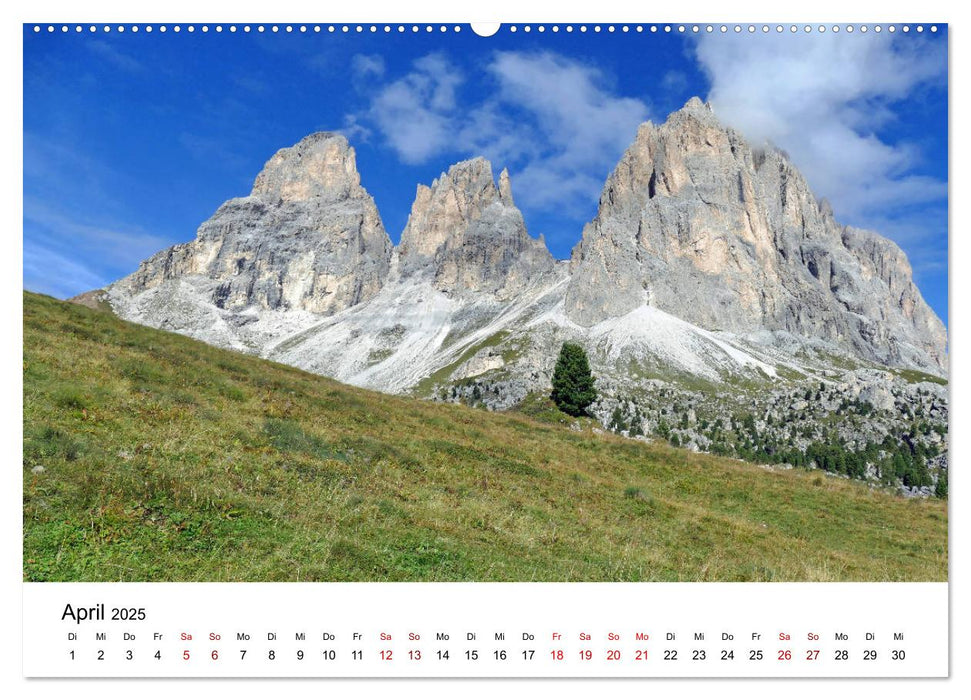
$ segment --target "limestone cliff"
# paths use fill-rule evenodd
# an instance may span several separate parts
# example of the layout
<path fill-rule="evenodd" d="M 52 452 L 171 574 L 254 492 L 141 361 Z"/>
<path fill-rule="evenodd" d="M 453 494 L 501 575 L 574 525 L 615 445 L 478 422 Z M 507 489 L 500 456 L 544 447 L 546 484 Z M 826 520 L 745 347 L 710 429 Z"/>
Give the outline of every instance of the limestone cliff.
<path fill-rule="evenodd" d="M 143 262 L 133 274 L 112 286 L 132 296 L 170 280 L 193 276 L 212 280 L 208 293 L 217 308 L 231 310 L 254 306 L 267 309 L 297 309 L 324 315 L 333 314 L 375 296 L 388 275 L 392 245 L 370 194 L 361 186 L 353 149 L 341 134 L 315 133 L 273 155 L 259 174 L 249 196 L 228 200 L 198 230 L 195 240 L 161 252 Z"/>
<path fill-rule="evenodd" d="M 450 294 L 490 294 L 508 300 L 554 268 L 554 260 L 541 239 L 535 239 L 528 235 L 522 215 L 514 203 L 508 171 L 503 170 L 496 186 L 490 163 L 481 157 L 455 164 L 429 187 L 420 184 L 399 247 L 400 268 L 403 275 L 427 274 L 432 278 L 437 289 Z"/>
<path fill-rule="evenodd" d="M 894 243 L 875 234 L 839 225 L 826 202 L 817 200 L 807 183 L 783 152 L 772 148 L 753 148 L 735 131 L 722 125 L 708 106 L 695 97 L 660 126 L 645 123 L 605 184 L 596 218 L 587 225 L 571 259 L 572 278 L 566 296 L 566 310 L 570 320 L 587 327 L 648 304 L 703 328 L 743 334 L 766 330 L 828 341 L 868 361 L 940 369 L 946 368 L 946 331 L 914 284 L 907 258 Z"/>

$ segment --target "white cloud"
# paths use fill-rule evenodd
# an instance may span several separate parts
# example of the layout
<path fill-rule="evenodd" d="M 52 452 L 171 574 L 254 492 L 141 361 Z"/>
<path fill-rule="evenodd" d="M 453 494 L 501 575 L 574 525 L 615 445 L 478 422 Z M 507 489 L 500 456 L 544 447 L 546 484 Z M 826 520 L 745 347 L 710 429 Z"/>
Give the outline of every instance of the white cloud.
<path fill-rule="evenodd" d="M 365 115 L 354 120 L 371 122 L 404 162 L 422 163 L 445 155 L 453 158 L 484 155 L 498 167 L 510 167 L 518 203 L 546 210 L 585 210 L 598 196 L 605 177 L 636 134 L 637 125 L 648 118 L 648 106 L 641 100 L 614 95 L 607 76 L 595 68 L 550 52 L 530 53 L 509 51 L 495 53 L 477 82 L 493 89 L 460 106 L 457 93 L 466 77 L 441 54 L 432 54 L 416 61 L 407 76 L 376 88 Z"/>
<path fill-rule="evenodd" d="M 359 54 L 352 57 L 351 66 L 352 71 L 357 78 L 382 77 L 385 72 L 385 62 L 382 56 L 378 54 L 371 55 Z"/>
<path fill-rule="evenodd" d="M 838 217 L 863 225 L 884 218 L 889 209 L 936 202 L 946 196 L 946 183 L 910 172 L 920 157 L 912 144 L 885 142 L 877 133 L 897 118 L 893 103 L 930 84 L 940 82 L 947 76 L 943 42 L 924 42 L 915 37 L 895 38 L 887 34 L 852 35 L 815 32 L 811 35 L 706 35 L 699 38 L 695 50 L 700 63 L 712 82 L 708 97 L 720 119 L 742 132 L 752 142 L 770 141 L 788 152 L 817 195 L 829 198 Z"/>
<path fill-rule="evenodd" d="M 688 77 L 683 71 L 677 70 L 669 70 L 663 76 L 660 82 L 661 87 L 667 92 L 675 94 L 682 94 L 688 87 Z"/>
<path fill-rule="evenodd" d="M 344 126 L 339 130 L 348 140 L 352 144 L 366 143 L 370 142 L 372 131 L 364 124 L 363 124 L 358 116 L 353 114 L 345 115 Z"/>
<path fill-rule="evenodd" d="M 94 53 L 121 70 L 132 73 L 142 72 L 145 68 L 139 61 L 128 54 L 118 49 L 106 41 L 97 40 L 95 41 L 88 41 L 85 45 Z"/>
<path fill-rule="evenodd" d="M 411 72 L 404 77 L 381 87 L 372 100 L 367 116 L 380 130 L 391 146 L 406 163 L 419 163 L 448 149 L 454 135 L 455 91 L 462 81 L 462 74 L 441 54 L 431 54 L 416 61 Z"/>
<path fill-rule="evenodd" d="M 540 130 L 547 134 L 551 145 L 566 162 L 587 163 L 591 155 L 604 149 L 615 150 L 629 145 L 639 124 L 647 118 L 647 106 L 639 100 L 612 95 L 607 88 L 605 78 L 599 70 L 552 53 L 526 54 L 515 52 L 501 52 L 496 55 L 488 70 L 498 79 L 501 100 L 517 106 L 534 115 Z"/>
<path fill-rule="evenodd" d="M 576 212 L 599 195 L 605 177 L 634 138 L 638 125 L 648 118 L 648 106 L 642 101 L 613 94 L 603 73 L 597 69 L 553 53 L 526 54 L 517 52 L 499 52 L 488 68 L 498 83 L 498 110 L 507 104 L 529 115 L 530 120 L 505 136 L 513 134 L 525 143 L 536 143 L 539 155 L 530 159 L 516 172 L 518 200 L 541 209 L 565 208 Z"/>

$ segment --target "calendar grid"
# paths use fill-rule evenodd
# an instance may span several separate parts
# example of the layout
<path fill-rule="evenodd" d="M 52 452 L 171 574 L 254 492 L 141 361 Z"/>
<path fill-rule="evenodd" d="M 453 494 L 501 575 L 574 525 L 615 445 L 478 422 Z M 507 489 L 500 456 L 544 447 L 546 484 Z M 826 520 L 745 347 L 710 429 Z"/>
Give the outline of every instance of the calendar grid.
<path fill-rule="evenodd" d="M 33 622 L 24 632 L 24 674 L 31 677 L 885 677 L 942 677 L 948 674 L 947 633 L 947 583 L 805 584 L 187 584 L 25 584 L 25 612 Z M 898 600 L 921 600 L 921 606 L 894 606 Z"/>

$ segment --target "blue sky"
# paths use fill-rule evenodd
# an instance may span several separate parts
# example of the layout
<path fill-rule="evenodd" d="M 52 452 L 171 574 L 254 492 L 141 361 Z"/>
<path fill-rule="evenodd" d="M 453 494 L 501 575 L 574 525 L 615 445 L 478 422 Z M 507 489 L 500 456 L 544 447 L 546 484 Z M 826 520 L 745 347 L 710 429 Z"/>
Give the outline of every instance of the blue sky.
<path fill-rule="evenodd" d="M 909 255 L 921 293 L 947 322 L 947 32 L 804 34 L 679 35 L 663 33 L 501 31 L 489 39 L 463 32 L 348 33 L 196 32 L 35 32 L 24 27 L 24 287 L 62 297 L 102 286 L 133 271 L 140 260 L 167 246 L 192 239 L 196 229 L 226 199 L 247 194 L 262 164 L 277 150 L 316 130 L 342 130 L 356 148 L 362 182 L 374 197 L 391 239 L 399 239 L 418 183 L 429 183 L 456 160 L 480 154 L 511 171 L 514 195 L 532 235 L 543 233 L 554 256 L 565 259 L 594 214 L 602 183 L 644 120 L 661 121 L 694 94 L 711 100 L 719 117 L 757 143 L 767 139 L 784 148 L 806 175 L 817 196 L 830 198 L 839 221 L 876 230 L 896 240 Z"/>

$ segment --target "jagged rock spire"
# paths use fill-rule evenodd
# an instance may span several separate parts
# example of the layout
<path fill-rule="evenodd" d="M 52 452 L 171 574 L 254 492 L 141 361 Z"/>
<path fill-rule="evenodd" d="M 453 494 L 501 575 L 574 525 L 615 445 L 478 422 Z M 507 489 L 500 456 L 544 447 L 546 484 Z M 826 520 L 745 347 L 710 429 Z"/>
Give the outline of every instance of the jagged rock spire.
<path fill-rule="evenodd" d="M 484 291 L 505 299 L 552 269 L 554 262 L 543 241 L 529 237 L 520 211 L 514 206 L 508 170 L 503 169 L 497 188 L 489 161 L 480 157 L 458 163 L 452 166 L 429 186 L 419 185 L 407 224 L 402 234 L 399 253 L 402 274 L 429 274 L 439 289 L 454 294 Z"/>
<path fill-rule="evenodd" d="M 510 177 L 507 169 L 504 167 L 500 174 L 499 181 L 499 191 L 500 199 L 507 207 L 515 207 L 511 189 Z"/>

